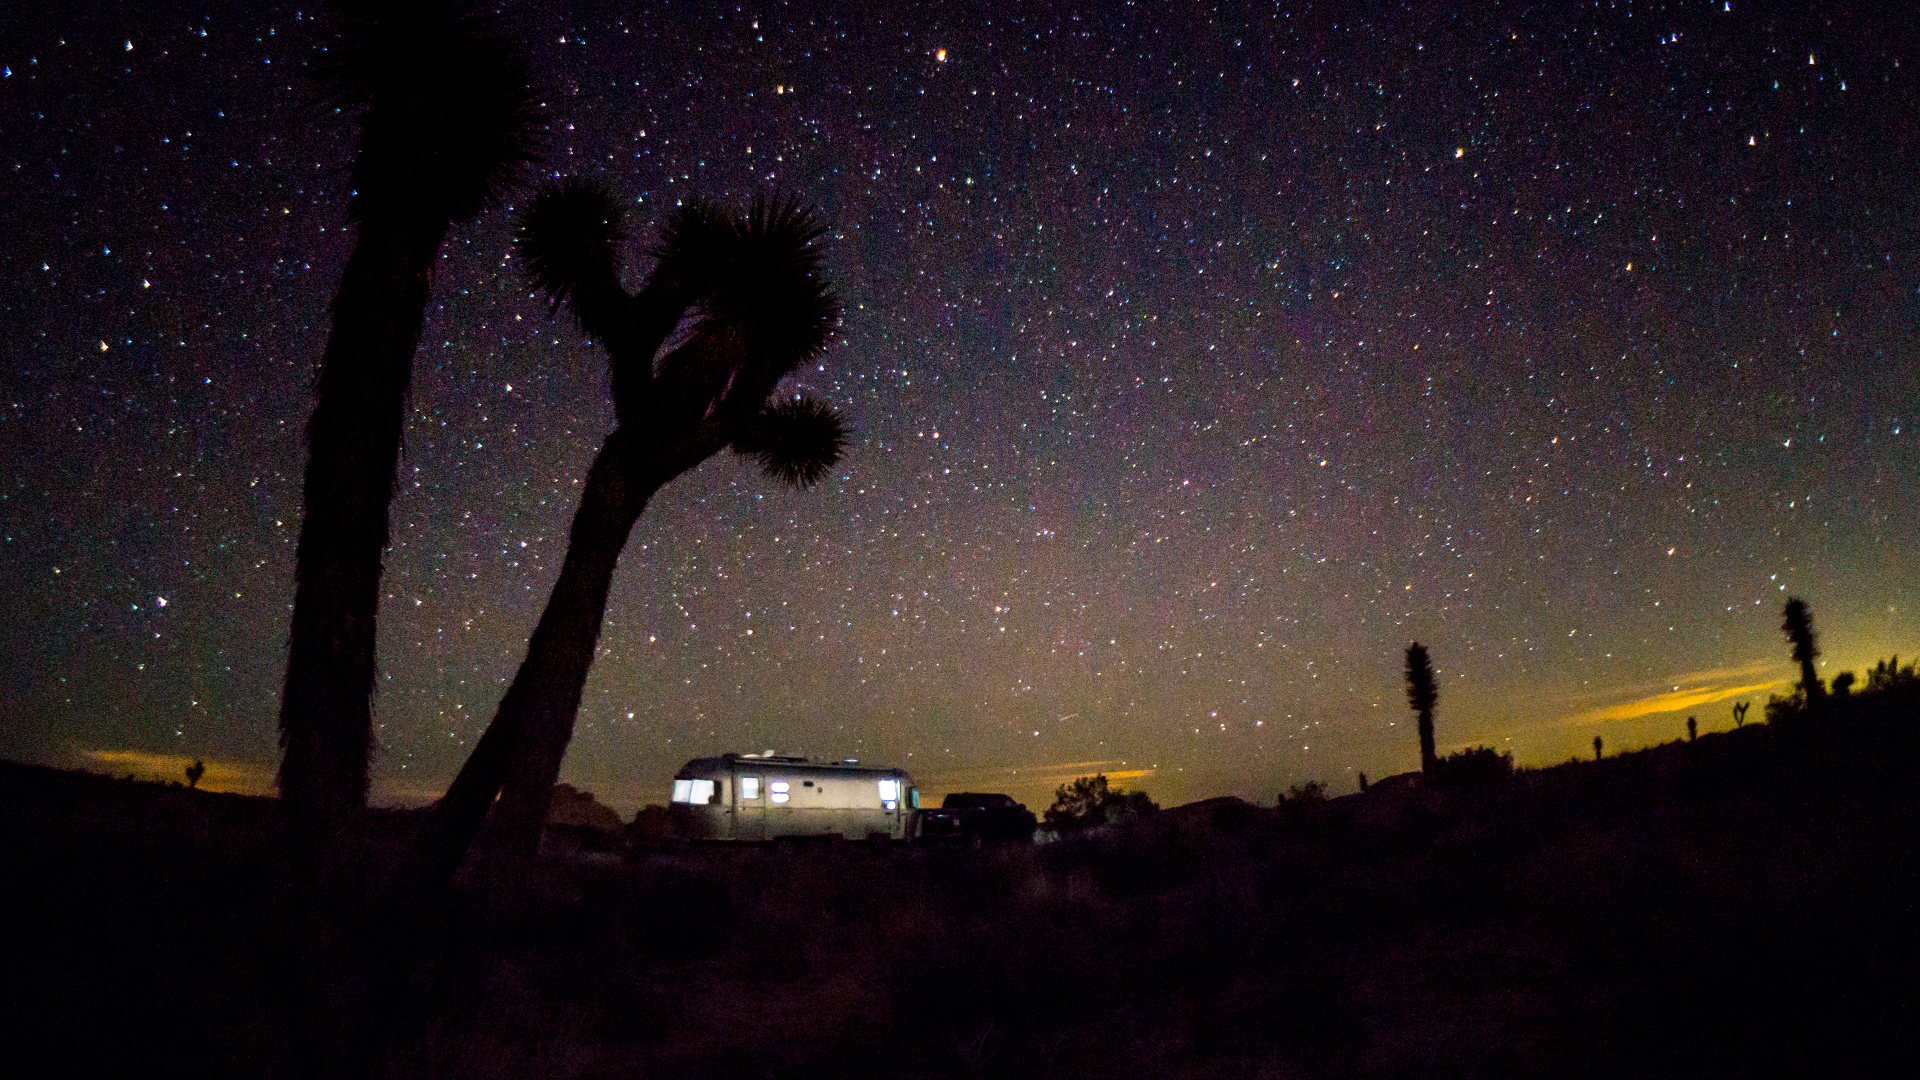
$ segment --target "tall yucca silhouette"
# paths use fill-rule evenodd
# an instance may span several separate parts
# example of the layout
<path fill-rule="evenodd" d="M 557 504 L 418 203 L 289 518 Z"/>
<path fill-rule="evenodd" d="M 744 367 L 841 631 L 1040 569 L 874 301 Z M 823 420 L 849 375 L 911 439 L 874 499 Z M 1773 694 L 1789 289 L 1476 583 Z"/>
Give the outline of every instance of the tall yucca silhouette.
<path fill-rule="evenodd" d="M 1417 716 L 1422 772 L 1430 779 L 1434 776 L 1436 761 L 1433 715 L 1438 698 L 1438 692 L 1427 649 L 1418 642 L 1410 643 L 1405 654 L 1405 674 L 1409 704 Z"/>
<path fill-rule="evenodd" d="M 1810 611 L 1804 601 L 1796 597 L 1790 597 L 1784 606 L 1782 629 L 1791 643 L 1791 657 L 1801 668 L 1801 686 L 1808 704 L 1812 705 L 1824 696 L 1824 688 L 1815 671 L 1814 662 L 1818 655 Z"/>
<path fill-rule="evenodd" d="M 557 308 L 567 306 L 581 330 L 608 350 L 617 423 L 590 467 L 558 580 L 529 642 L 525 659 L 484 735 L 435 811 L 417 864 L 434 888 L 452 874 L 494 801 L 498 853 L 509 862 L 531 858 L 539 839 L 598 638 L 617 559 L 637 518 L 660 487 L 727 447 L 754 458 L 776 480 L 802 488 L 821 480 L 845 450 L 846 432 L 838 413 L 812 398 L 773 399 L 779 381 L 822 351 L 839 325 L 839 304 L 820 271 L 818 218 L 791 198 L 763 196 L 743 215 L 698 198 L 685 203 L 665 222 L 644 287 L 631 295 L 617 282 L 620 250 L 627 238 L 622 205 L 604 187 L 572 178 L 547 185 L 522 215 L 517 242 L 528 279 Z M 676 345 L 656 362 L 656 355 L 689 315 Z"/>
<path fill-rule="evenodd" d="M 452 224 L 469 220 L 500 198 L 532 162 L 539 121 L 524 62 L 494 17 L 458 0 L 336 3 L 310 68 L 325 103 L 355 115 L 359 131 L 348 214 L 355 240 L 331 307 L 331 327 L 317 375 L 296 567 L 296 587 L 280 716 L 282 755 L 279 783 L 290 826 L 295 918 L 296 1059 L 306 1076 L 352 1076 L 366 1072 L 373 1043 L 366 1006 L 365 953 L 357 921 L 362 895 L 354 837 L 367 794 L 378 592 L 406 397 L 436 256 Z"/>
<path fill-rule="evenodd" d="M 322 833 L 334 832 L 365 803 L 378 589 L 406 395 L 427 301 L 432 265 L 452 222 L 469 220 L 498 199 L 531 162 L 538 121 L 524 61 L 493 20 L 461 2 L 339 4 L 312 67 L 325 101 L 356 112 L 361 137 L 352 168 L 354 244 L 331 308 L 331 329 L 318 371 L 296 572 L 296 590 L 280 719 L 283 756 L 278 782 L 293 820 Z"/>

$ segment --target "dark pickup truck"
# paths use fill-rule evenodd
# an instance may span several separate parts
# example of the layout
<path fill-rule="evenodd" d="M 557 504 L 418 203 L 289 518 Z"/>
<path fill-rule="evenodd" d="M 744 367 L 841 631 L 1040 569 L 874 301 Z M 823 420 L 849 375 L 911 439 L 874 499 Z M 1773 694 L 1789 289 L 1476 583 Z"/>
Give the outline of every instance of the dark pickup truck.
<path fill-rule="evenodd" d="M 939 809 L 922 809 L 919 827 L 919 838 L 930 841 L 957 841 L 976 848 L 986 841 L 1007 840 L 1030 840 L 1037 826 L 1036 816 L 1006 794 L 978 793 L 951 793 L 945 797 Z"/>

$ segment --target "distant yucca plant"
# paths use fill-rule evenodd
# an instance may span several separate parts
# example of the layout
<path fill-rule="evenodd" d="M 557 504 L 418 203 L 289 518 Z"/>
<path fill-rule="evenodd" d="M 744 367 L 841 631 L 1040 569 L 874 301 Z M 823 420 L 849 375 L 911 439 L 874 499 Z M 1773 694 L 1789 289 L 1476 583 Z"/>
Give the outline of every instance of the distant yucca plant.
<path fill-rule="evenodd" d="M 1436 761 L 1433 717 L 1438 698 L 1437 686 L 1427 649 L 1418 642 L 1413 642 L 1405 651 L 1405 674 L 1409 704 L 1417 716 L 1419 742 L 1423 774 L 1432 778 Z"/>

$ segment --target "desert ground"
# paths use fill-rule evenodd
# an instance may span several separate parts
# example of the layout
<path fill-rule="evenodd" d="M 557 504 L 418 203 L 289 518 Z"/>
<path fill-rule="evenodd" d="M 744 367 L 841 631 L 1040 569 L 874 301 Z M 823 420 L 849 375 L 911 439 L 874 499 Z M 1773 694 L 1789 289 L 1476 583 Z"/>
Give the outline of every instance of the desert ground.
<path fill-rule="evenodd" d="M 1441 789 L 1410 782 L 1262 808 L 1229 798 L 1164 810 L 1137 823 L 1052 842 L 964 849 L 827 843 L 786 852 L 681 846 L 642 838 L 611 854 L 555 854 L 513 906 L 471 874 L 436 923 L 383 1069 L 391 1077 L 1235 1077 L 1907 1075 L 1916 1051 L 1915 968 L 1920 723 L 1905 713 L 1761 724 L 1600 760 L 1518 771 L 1503 781 Z M 286 898 L 276 802 L 11 764 L 0 770 L 0 850 L 6 853 L 7 1044 L 25 1060 L 60 1063 L 68 1075 L 271 1076 L 286 1072 L 281 960 Z M 415 816 L 384 812 L 371 822 L 368 849 L 376 867 L 402 849 Z"/>

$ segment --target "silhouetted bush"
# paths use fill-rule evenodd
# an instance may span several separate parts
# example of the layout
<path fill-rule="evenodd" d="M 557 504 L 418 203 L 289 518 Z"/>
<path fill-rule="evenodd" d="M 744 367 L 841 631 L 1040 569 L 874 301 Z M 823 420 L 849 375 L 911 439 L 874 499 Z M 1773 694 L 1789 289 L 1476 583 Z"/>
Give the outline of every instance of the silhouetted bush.
<path fill-rule="evenodd" d="M 1287 792 L 1278 796 L 1278 805 L 1284 809 L 1299 810 L 1327 803 L 1326 787 L 1321 781 L 1314 780 L 1301 785 L 1292 785 Z"/>
<path fill-rule="evenodd" d="M 1764 711 L 1765 719 L 1770 725 L 1789 724 L 1804 718 L 1807 712 L 1807 701 L 1803 690 L 1797 690 L 1790 696 L 1769 695 Z"/>
<path fill-rule="evenodd" d="M 1866 691 L 1876 693 L 1889 691 L 1920 684 L 1920 674 L 1916 674 L 1916 664 L 1911 662 L 1904 668 L 1899 667 L 1897 654 L 1888 659 L 1880 661 L 1868 672 Z"/>
<path fill-rule="evenodd" d="M 1044 827 L 1057 833 L 1068 833 L 1098 826 L 1127 824 L 1152 815 L 1159 807 L 1143 792 L 1112 788 L 1103 773 L 1090 777 L 1080 777 L 1057 788 L 1055 801 L 1045 814 Z"/>
<path fill-rule="evenodd" d="M 637 851 L 650 844 L 669 839 L 672 835 L 671 817 L 666 807 L 658 804 L 650 804 L 638 811 L 633 821 L 626 824 L 623 830 L 623 838 L 628 846 Z"/>
<path fill-rule="evenodd" d="M 1503 783 L 1512 776 L 1514 767 L 1511 752 L 1498 752 L 1491 747 L 1481 746 L 1456 752 L 1436 761 L 1432 779 L 1436 786 L 1458 788 L 1494 786 Z"/>

